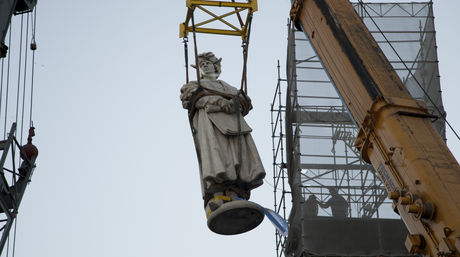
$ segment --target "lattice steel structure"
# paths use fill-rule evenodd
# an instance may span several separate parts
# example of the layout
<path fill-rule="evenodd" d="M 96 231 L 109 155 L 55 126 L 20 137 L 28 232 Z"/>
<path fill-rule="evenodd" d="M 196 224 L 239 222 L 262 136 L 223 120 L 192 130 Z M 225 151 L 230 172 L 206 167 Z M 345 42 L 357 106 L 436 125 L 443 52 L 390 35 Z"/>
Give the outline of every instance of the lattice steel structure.
<path fill-rule="evenodd" d="M 11 251 L 14 256 L 16 232 L 14 228 L 20 205 L 26 189 L 32 177 L 35 164 L 36 155 L 32 156 L 28 154 L 31 145 L 27 145 L 28 135 L 32 137 L 34 132 L 28 128 L 33 127 L 32 117 L 35 52 L 37 46 L 35 40 L 36 11 L 35 10 L 36 0 L 0 0 L 0 157 L 0 256 L 8 256 Z"/>
<path fill-rule="evenodd" d="M 289 219 L 291 230 L 287 241 L 278 234 L 277 239 L 277 256 L 331 255 L 348 256 L 399 256 L 407 254 L 404 248 L 405 228 L 391 208 L 391 202 L 387 200 L 385 188 L 371 165 L 361 160 L 359 152 L 353 146 L 357 131 L 357 127 L 347 111 L 335 89 L 333 84 L 304 33 L 291 28 L 289 35 L 287 66 L 287 79 L 288 83 L 286 100 L 280 99 L 282 79 L 279 80 L 272 108 L 275 196 L 275 207 L 285 206 L 288 193 L 292 195 L 293 203 Z M 440 88 L 432 3 L 367 3 L 363 5 L 355 3 L 355 8 L 414 98 L 424 101 L 432 114 L 439 117 L 445 115 L 442 104 Z M 352 242 L 369 231 L 373 231 L 365 244 L 358 245 L 356 249 L 340 243 L 332 247 L 314 239 L 315 237 L 330 236 L 322 230 L 336 230 Z M 338 212 L 329 208 L 319 208 L 316 215 L 314 198 L 321 203 L 325 203 L 332 199 L 332 190 L 337 190 L 340 197 L 347 201 L 346 218 L 338 216 Z M 433 121 L 440 135 L 445 139 L 445 124 L 441 118 Z M 385 229 L 390 227 L 397 232 L 392 238 L 396 243 L 387 244 L 391 239 Z M 291 193 L 285 190 L 286 186 L 282 183 L 287 175 Z M 283 139 L 286 143 L 286 157 L 283 156 Z M 285 118 L 285 135 L 281 126 Z"/>

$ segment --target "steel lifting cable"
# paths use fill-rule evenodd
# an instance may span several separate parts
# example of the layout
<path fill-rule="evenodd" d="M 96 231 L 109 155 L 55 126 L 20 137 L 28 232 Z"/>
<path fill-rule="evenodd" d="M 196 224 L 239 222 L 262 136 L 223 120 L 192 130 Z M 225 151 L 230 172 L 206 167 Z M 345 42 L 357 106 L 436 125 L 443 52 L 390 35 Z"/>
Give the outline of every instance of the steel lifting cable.
<path fill-rule="evenodd" d="M 11 50 L 10 48 L 8 55 L 8 59 L 7 78 L 7 84 L 5 102 L 5 111 L 4 130 L 4 139 L 6 139 L 6 129 L 8 109 L 8 100 L 9 90 L 10 70 L 10 66 L 11 62 L 10 61 L 11 54 Z M 9 255 L 10 242 L 10 238 L 8 235 L 7 242 L 7 250 L 6 257 L 10 256 Z M 12 27 L 10 24 L 9 35 L 9 41 L 8 45 L 11 46 L 12 32 Z"/>
<path fill-rule="evenodd" d="M 4 75 L 4 67 L 5 63 L 4 62 L 4 58 L 1 58 L 2 61 L 1 66 L 0 84 L 0 116 L 1 116 L 3 101 L 3 91 Z"/>
<path fill-rule="evenodd" d="M 189 123 L 191 130 L 192 134 L 196 134 L 196 130 L 193 125 L 193 117 L 195 113 L 195 106 L 194 106 L 196 98 L 199 92 L 202 90 L 201 85 L 199 66 L 198 57 L 197 43 L 196 38 L 196 28 L 194 18 L 194 10 L 192 10 L 191 20 L 192 22 L 192 30 L 194 45 L 195 65 L 198 85 L 197 89 L 193 92 L 188 105 L 187 107 L 188 111 L 188 115 Z M 187 37 L 184 37 L 184 51 L 185 55 L 186 71 L 186 79 L 187 83 L 189 82 L 188 69 L 188 39 L 185 39 Z"/>
<path fill-rule="evenodd" d="M 447 119 L 446 117 L 446 113 L 445 112 L 443 113 L 435 103 L 414 75 L 411 70 L 388 39 L 384 33 L 380 28 L 373 18 L 369 13 L 366 8 L 365 5 L 362 0 L 359 0 L 359 3 L 363 9 L 369 17 L 378 30 L 379 32 L 384 38 L 396 55 L 401 62 L 412 77 L 418 86 L 422 91 L 429 101 L 435 108 L 445 123 L 446 121 L 446 123 L 457 138 L 460 142 L 460 137 Z"/>
<path fill-rule="evenodd" d="M 248 32 L 247 31 L 247 35 L 243 41 L 242 45 L 243 49 L 243 70 L 242 74 L 241 85 L 240 90 L 244 90 L 244 93 L 247 94 L 247 65 L 248 51 L 250 35 L 251 31 L 252 17 L 252 13 L 249 13 L 247 28 Z"/>
<path fill-rule="evenodd" d="M 29 126 L 32 127 L 33 125 L 32 119 L 33 101 L 33 92 L 34 78 L 35 56 L 36 44 L 35 40 L 36 24 L 36 7 L 33 14 L 33 19 L 30 18 L 30 13 L 27 14 L 26 37 L 25 46 L 29 45 L 29 22 L 30 20 L 32 25 L 31 28 L 32 35 L 31 39 L 32 61 L 31 81 L 30 102 L 30 113 Z M 22 102 L 21 128 L 21 138 L 20 142 L 23 143 L 23 133 L 25 110 L 25 103 L 27 71 L 27 50 L 25 50 L 24 59 L 23 95 Z M 18 217 L 16 215 L 14 222 L 14 231 L 12 251 L 12 257 L 16 256 L 15 255 L 17 228 Z M 22 45 L 22 33 L 23 29 L 22 16 L 21 19 L 21 34 L 20 55 L 21 59 Z M 16 112 L 16 119 L 18 119 L 18 112 Z M 18 87 L 18 96 L 19 94 L 19 85 Z M 15 210 L 15 215 L 17 214 L 17 210 Z"/>
<path fill-rule="evenodd" d="M 32 30 L 31 51 L 32 49 L 32 63 L 31 78 L 31 82 L 30 101 L 30 110 L 29 127 L 33 127 L 33 121 L 32 117 L 33 109 L 33 101 L 34 89 L 34 85 L 35 57 L 36 43 L 35 39 L 36 27 L 36 19 L 37 13 L 36 9 L 37 7 L 35 6 L 34 10 Z"/>
<path fill-rule="evenodd" d="M 23 41 L 24 21 L 24 17 L 25 16 L 21 15 L 21 25 L 20 34 L 19 51 L 19 55 L 18 78 L 17 96 L 16 105 L 16 124 L 18 124 L 19 114 L 20 100 L 21 78 L 22 56 Z M 15 255 L 16 238 L 17 224 L 17 216 L 16 216 L 14 221 L 13 221 L 15 225 L 13 239 L 12 253 L 12 257 L 16 256 Z M 24 62 L 25 67 L 27 64 L 27 51 L 25 51 L 24 56 L 25 59 Z M 22 130 L 23 125 L 21 122 L 21 145 L 22 143 L 22 135 L 23 131 Z M 26 71 L 24 71 L 24 87 L 23 92 L 25 89 L 25 81 Z M 26 31 L 26 43 L 27 45 L 28 35 L 28 29 Z M 15 182 L 15 177 L 12 177 L 13 185 Z M 16 143 L 13 146 L 13 152 L 16 147 Z M 26 27 L 28 28 L 28 20 L 29 16 L 27 18 L 27 23 Z M 18 157 L 20 163 L 20 154 Z M 23 110 L 24 108 L 24 100 L 23 102 Z M 17 135 L 17 131 L 15 131 L 16 137 Z M 13 163 L 14 161 L 14 155 L 13 157 Z M 24 116 L 22 113 L 22 117 Z"/>
<path fill-rule="evenodd" d="M 241 94 L 246 101 L 248 99 L 246 98 L 247 92 L 247 62 L 248 52 L 249 40 L 251 28 L 252 17 L 252 13 L 249 12 L 248 15 L 247 34 L 243 40 L 242 44 L 243 52 L 243 68 L 240 89 L 237 94 L 234 98 L 234 107 L 237 114 L 237 118 L 238 134 L 240 137 L 238 143 L 239 150 L 238 153 L 239 162 L 238 173 L 242 166 L 242 143 L 243 139 L 241 136 L 241 107 L 241 103 L 240 96 Z"/>
<path fill-rule="evenodd" d="M 197 79 L 198 85 L 198 89 L 201 89 L 200 72 L 198 53 L 197 47 L 196 32 L 196 28 L 194 18 L 194 11 L 193 9 L 191 18 L 192 22 L 193 37 L 194 43 L 194 50 L 196 67 Z"/>
<path fill-rule="evenodd" d="M 188 65 L 189 67 L 188 52 L 188 37 L 184 35 L 183 39 L 184 49 L 185 66 L 186 74 L 186 83 L 189 83 L 189 72 Z M 185 35 L 185 32 L 184 33 Z"/>
<path fill-rule="evenodd" d="M 239 101 L 238 96 L 242 95 L 245 100 L 247 99 L 247 68 L 248 50 L 252 19 L 252 13 L 248 13 L 247 35 L 245 37 L 242 44 L 243 50 L 243 68 L 240 89 L 235 99 Z M 196 28 L 194 18 L 194 10 L 192 10 L 191 18 L 192 26 L 192 30 L 194 45 L 194 52 L 196 67 L 197 79 L 198 87 L 192 95 L 190 103 L 193 103 L 193 100 L 202 89 L 201 85 L 197 45 L 196 34 Z M 184 46 L 185 66 L 186 72 L 186 83 L 190 82 L 189 81 L 188 60 L 188 39 L 185 34 L 183 41 Z M 194 127 L 193 126 L 193 120 L 194 110 L 190 110 L 195 107 L 190 105 L 188 109 L 189 109 L 189 120 L 191 129 L 193 134 L 197 132 Z M 238 17 L 242 26 L 241 18 L 238 13 Z"/>
<path fill-rule="evenodd" d="M 235 110 L 238 115 L 238 120 L 237 118 L 238 126 L 238 134 L 241 135 L 241 123 L 240 119 L 241 111 L 241 106 L 239 96 L 242 95 L 245 100 L 247 100 L 246 96 L 247 92 L 247 62 L 248 50 L 251 27 L 252 17 L 252 13 L 249 13 L 247 28 L 248 32 L 242 43 L 243 51 L 243 69 L 240 89 L 236 95 L 233 99 L 234 106 Z M 193 135 L 197 132 L 193 125 L 193 117 L 195 113 L 194 101 L 198 94 L 202 89 L 200 78 L 199 62 L 198 55 L 196 36 L 196 28 L 194 18 L 194 10 L 192 10 L 191 20 L 192 22 L 192 27 L 194 46 L 194 51 L 196 67 L 197 78 L 198 88 L 193 92 L 188 108 L 189 112 L 188 114 L 190 127 Z M 186 82 L 189 83 L 188 68 L 188 39 L 184 34 L 184 48 L 186 71 Z M 240 138 L 238 146 L 239 146 L 239 162 L 241 168 L 242 158 L 242 138 Z M 240 16 L 238 20 L 241 20 Z"/>
<path fill-rule="evenodd" d="M 6 127 L 7 121 L 8 103 L 9 87 L 10 75 L 11 53 L 11 49 L 8 54 L 7 67 L 7 72 L 6 87 L 5 106 L 5 110 L 4 129 L 4 139 L 6 139 Z M 8 45 L 11 46 L 12 36 L 12 26 L 10 26 L 9 33 L 9 41 Z M 7 242 L 7 250 L 6 257 L 9 257 L 10 239 L 8 235 Z"/>
<path fill-rule="evenodd" d="M 251 30 L 252 18 L 252 14 L 250 11 L 248 14 L 247 34 L 243 41 L 242 45 L 243 49 L 243 68 L 240 89 L 238 93 L 235 98 L 235 107 L 238 117 L 238 135 L 242 136 L 241 135 L 241 125 L 240 116 L 242 115 L 241 110 L 241 100 L 238 98 L 241 94 L 246 102 L 247 100 L 247 67 L 248 51 L 250 35 Z M 241 137 L 239 141 L 239 163 L 240 161 L 239 169 L 242 165 L 242 142 L 243 138 Z M 249 105 L 247 107 L 249 110 Z"/>
<path fill-rule="evenodd" d="M 6 139 L 7 129 L 6 131 L 7 122 L 8 106 L 9 86 L 10 78 L 11 54 L 11 52 L 13 51 L 9 50 L 7 64 L 8 62 L 7 75 L 6 89 L 5 104 L 5 109 L 4 128 L 4 139 Z M 11 46 L 12 37 L 12 33 L 13 29 L 11 25 L 10 27 L 9 32 L 9 45 Z"/>
<path fill-rule="evenodd" d="M 239 12 L 236 13 L 236 14 L 241 27 L 245 26 L 244 25 L 244 23 Z M 234 8 L 236 12 L 237 10 L 238 12 L 238 8 L 237 7 Z M 235 0 L 232 0 L 233 3 L 235 3 Z"/>
<path fill-rule="evenodd" d="M 17 90 L 16 109 L 16 118 L 15 120 L 17 125 L 19 114 L 19 104 L 21 77 L 22 56 L 22 52 L 23 36 L 23 22 L 24 18 L 22 14 L 21 16 L 21 23 L 20 36 L 19 49 L 18 74 Z M 17 131 L 15 131 L 15 135 L 17 135 Z"/>
<path fill-rule="evenodd" d="M 23 92 L 22 101 L 22 107 L 21 122 L 20 143 L 22 146 L 23 142 L 23 133 L 24 123 L 25 107 L 25 103 L 27 75 L 27 60 L 28 54 L 27 47 L 25 49 L 24 62 L 24 66 L 23 85 L 23 89 L 22 94 Z M 27 18 L 25 46 L 27 46 L 28 46 L 29 42 L 29 36 L 28 38 L 29 32 L 29 23 L 30 13 L 27 13 Z"/>
<path fill-rule="evenodd" d="M 251 30 L 252 18 L 252 13 L 249 13 L 247 29 L 248 30 L 247 35 L 243 41 L 242 45 L 243 51 L 243 69 L 240 90 L 244 90 L 245 94 L 247 94 L 247 66 L 248 50 L 250 34 Z M 198 57 L 197 45 L 196 40 L 196 28 L 194 20 L 194 9 L 191 16 L 192 26 L 193 39 L 194 43 L 194 51 L 196 67 L 197 76 L 197 80 L 199 88 L 201 87 L 199 70 Z M 189 83 L 188 60 L 188 38 L 184 35 L 183 43 L 184 43 L 185 66 L 186 70 L 186 82 Z M 239 21 L 241 18 L 238 13 Z M 242 21 L 239 22 L 242 23 Z"/>
<path fill-rule="evenodd" d="M 21 22 L 20 37 L 19 48 L 18 75 L 17 93 L 16 106 L 16 117 L 15 121 L 17 125 L 18 123 L 19 116 L 20 100 L 21 78 L 22 58 L 22 47 L 23 43 L 24 19 L 22 14 L 21 17 Z M 12 148 L 13 154 L 13 166 L 15 162 L 15 155 L 14 153 L 16 149 L 16 144 L 13 144 Z M 12 177 L 12 184 L 16 183 L 15 182 L 15 177 Z M 15 137 L 17 137 L 17 130 L 15 130 Z M 18 159 L 20 162 L 20 156 L 19 154 Z M 22 134 L 21 137 L 22 139 Z"/>

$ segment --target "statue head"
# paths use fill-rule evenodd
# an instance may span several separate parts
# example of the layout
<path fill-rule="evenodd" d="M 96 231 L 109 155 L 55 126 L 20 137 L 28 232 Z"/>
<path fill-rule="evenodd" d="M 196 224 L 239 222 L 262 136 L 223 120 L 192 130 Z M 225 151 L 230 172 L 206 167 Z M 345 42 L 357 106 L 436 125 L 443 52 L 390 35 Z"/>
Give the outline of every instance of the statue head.
<path fill-rule="evenodd" d="M 221 62 L 222 58 L 218 58 L 211 52 L 205 52 L 207 53 L 202 53 L 198 55 L 198 64 L 200 68 L 200 73 L 201 77 L 214 76 L 216 78 L 220 75 L 221 71 Z M 192 67 L 196 68 L 196 66 L 192 64 Z"/>

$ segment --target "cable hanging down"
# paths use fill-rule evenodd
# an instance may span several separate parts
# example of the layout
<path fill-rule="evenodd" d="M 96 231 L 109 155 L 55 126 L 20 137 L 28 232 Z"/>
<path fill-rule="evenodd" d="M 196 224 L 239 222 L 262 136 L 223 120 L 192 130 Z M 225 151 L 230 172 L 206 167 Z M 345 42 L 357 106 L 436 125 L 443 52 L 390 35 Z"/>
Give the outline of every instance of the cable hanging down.
<path fill-rule="evenodd" d="M 226 35 L 241 36 L 242 40 L 243 56 L 243 65 L 240 90 L 237 94 L 247 100 L 247 69 L 248 49 L 253 12 L 257 11 L 257 1 L 249 1 L 246 3 L 238 3 L 233 0 L 231 2 L 199 1 L 192 0 L 187 2 L 188 9 L 186 18 L 184 23 L 180 24 L 180 35 L 183 39 L 184 49 L 186 84 L 190 80 L 189 76 L 188 41 L 188 35 L 191 31 L 193 36 L 195 66 L 196 70 L 198 87 L 194 92 L 191 100 L 189 104 L 189 122 L 193 135 L 195 131 L 192 120 L 195 112 L 193 105 L 194 101 L 202 90 L 200 75 L 200 69 L 198 61 L 198 57 L 197 38 L 196 33 L 204 33 Z M 206 14 L 210 15 L 213 18 L 195 24 L 195 9 L 201 10 Z M 224 8 L 226 7 L 232 9 L 232 11 L 219 15 L 213 13 L 204 7 L 209 7 L 207 6 Z M 216 22 L 220 22 L 231 28 L 231 30 L 216 28 L 203 27 L 205 26 Z M 235 26 L 223 19 L 231 15 L 235 15 L 239 24 Z M 247 9 L 247 16 L 245 22 L 240 13 Z"/>
<path fill-rule="evenodd" d="M 4 131 L 1 145 L 4 157 L 8 155 L 8 161 L 1 161 L 1 167 L 4 172 L 1 179 L 4 190 L 0 212 L 3 216 L 0 220 L 0 255 L 6 249 L 5 256 L 15 256 L 16 239 L 17 231 L 18 209 L 27 184 L 31 181 L 35 160 L 39 150 L 32 144 L 33 128 L 29 129 L 28 143 L 23 145 L 24 128 L 33 126 L 32 118 L 33 104 L 35 55 L 36 45 L 35 39 L 37 11 L 32 7 L 26 11 L 17 14 L 10 22 L 8 30 L 8 56 L 1 61 L 0 92 L 0 126 Z M 35 156 L 30 151 L 32 146 L 35 150 Z M 30 49 L 32 53 L 32 59 L 29 53 Z M 6 130 L 11 124 L 11 130 Z"/>

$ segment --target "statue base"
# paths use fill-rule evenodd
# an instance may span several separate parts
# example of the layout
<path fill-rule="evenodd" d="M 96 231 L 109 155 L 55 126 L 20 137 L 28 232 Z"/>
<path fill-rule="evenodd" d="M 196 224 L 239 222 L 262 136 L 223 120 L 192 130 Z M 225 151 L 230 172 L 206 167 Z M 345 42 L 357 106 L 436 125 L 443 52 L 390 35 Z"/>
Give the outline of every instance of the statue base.
<path fill-rule="evenodd" d="M 210 230 L 218 234 L 225 235 L 234 235 L 243 233 L 251 230 L 258 226 L 264 220 L 264 212 L 260 206 L 252 202 L 244 200 L 237 200 L 225 203 L 216 210 L 211 213 L 208 218 L 207 224 Z"/>

